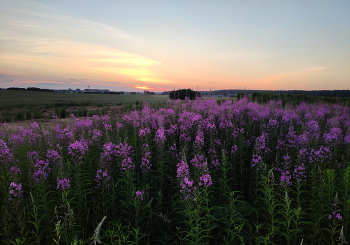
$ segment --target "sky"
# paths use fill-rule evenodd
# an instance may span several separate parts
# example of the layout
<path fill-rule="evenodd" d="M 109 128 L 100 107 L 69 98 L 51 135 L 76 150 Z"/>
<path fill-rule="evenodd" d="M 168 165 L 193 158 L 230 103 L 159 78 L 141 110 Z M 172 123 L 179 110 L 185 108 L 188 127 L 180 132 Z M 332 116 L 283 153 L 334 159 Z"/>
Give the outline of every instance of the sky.
<path fill-rule="evenodd" d="M 158 92 L 187 88 L 200 91 L 225 89 L 274 90 L 327 90 L 350 89 L 350 0 L 344 0 L 185 0 L 165 0 L 161 1 L 145 0 L 98 0 L 39 0 L 35 1 L 17 0 L 0 0 L 0 88 L 17 87 L 33 87 L 57 89 L 77 88 L 108 89 L 115 91 L 140 91 L 147 90 Z"/>

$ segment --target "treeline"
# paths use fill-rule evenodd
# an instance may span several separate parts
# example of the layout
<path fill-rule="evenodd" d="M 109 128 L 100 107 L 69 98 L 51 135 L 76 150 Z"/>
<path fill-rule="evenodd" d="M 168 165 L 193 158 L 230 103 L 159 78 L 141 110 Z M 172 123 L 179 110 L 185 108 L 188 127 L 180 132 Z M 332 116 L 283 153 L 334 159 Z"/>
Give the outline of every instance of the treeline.
<path fill-rule="evenodd" d="M 262 93 L 286 94 L 302 94 L 315 96 L 336 97 L 349 97 L 350 99 L 350 90 L 315 90 L 311 91 L 299 90 L 273 90 L 275 91 L 269 90 L 242 90 L 234 89 L 232 90 L 224 90 L 204 91 L 200 91 L 203 96 L 216 96 L 221 95 L 225 97 L 234 97 L 239 93 L 244 93 L 247 95 L 251 94 L 255 92 Z"/>
<path fill-rule="evenodd" d="M 313 103 L 324 103 L 337 104 L 350 105 L 350 98 L 346 97 L 336 97 L 318 96 L 306 94 L 291 94 L 279 93 L 267 92 L 263 93 L 259 92 L 253 92 L 252 94 L 248 95 L 243 92 L 241 92 L 237 94 L 237 99 L 240 99 L 244 97 L 248 97 L 253 101 L 259 103 L 266 103 L 271 100 L 277 100 L 282 101 L 283 106 L 284 105 L 288 104 L 295 105 L 302 103 L 300 102 Z"/>
<path fill-rule="evenodd" d="M 54 92 L 54 90 L 52 89 L 43 89 L 35 87 L 22 88 L 14 87 L 9 87 L 11 88 L 7 88 L 7 90 L 23 90 L 32 91 L 47 92 Z"/>
<path fill-rule="evenodd" d="M 116 95 L 124 94 L 124 92 L 123 91 L 119 92 L 111 92 L 113 91 L 107 92 L 86 92 L 84 91 L 85 94 L 118 94 Z"/>

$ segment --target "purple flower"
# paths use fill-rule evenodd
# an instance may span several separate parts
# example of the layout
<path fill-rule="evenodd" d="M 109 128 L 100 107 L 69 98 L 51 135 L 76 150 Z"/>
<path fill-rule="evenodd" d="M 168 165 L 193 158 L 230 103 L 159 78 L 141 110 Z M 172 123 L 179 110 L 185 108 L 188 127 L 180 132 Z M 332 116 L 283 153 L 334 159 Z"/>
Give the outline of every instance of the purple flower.
<path fill-rule="evenodd" d="M 199 183 L 197 183 L 201 186 L 202 185 L 209 187 L 208 186 L 212 185 L 212 180 L 210 174 L 205 174 L 201 176 L 200 179 Z"/>
<path fill-rule="evenodd" d="M 262 133 L 262 135 L 256 138 L 256 144 L 255 146 L 257 151 L 263 153 L 267 153 L 272 151 L 267 147 L 267 143 L 266 142 L 268 139 L 268 133 Z"/>
<path fill-rule="evenodd" d="M 123 124 L 119 122 L 116 122 L 116 127 L 118 130 L 124 128 Z"/>
<path fill-rule="evenodd" d="M 106 131 L 112 131 L 112 125 L 108 124 L 104 122 L 102 122 L 103 125 Z"/>
<path fill-rule="evenodd" d="M 8 162 L 12 162 L 13 160 L 13 155 L 11 151 L 8 147 L 6 143 L 6 142 L 1 139 L 0 140 L 0 158 L 2 163 Z"/>
<path fill-rule="evenodd" d="M 36 122 L 34 122 L 31 124 L 31 128 L 34 129 L 40 129 L 40 127 L 38 123 Z"/>
<path fill-rule="evenodd" d="M 340 220 L 342 220 L 342 215 L 341 217 L 340 213 L 338 213 L 335 211 L 331 213 L 332 214 L 328 216 L 328 219 L 330 219 L 334 218 Z"/>
<path fill-rule="evenodd" d="M 281 185 L 285 184 L 290 185 L 292 185 L 291 179 L 292 179 L 291 173 L 288 171 L 279 171 L 281 172 L 280 181 Z"/>
<path fill-rule="evenodd" d="M 233 154 L 237 152 L 239 148 L 237 145 L 233 145 L 231 148 L 231 153 Z"/>
<path fill-rule="evenodd" d="M 298 181 L 306 181 L 306 176 L 305 165 L 302 161 L 300 164 L 295 166 L 293 173 L 293 178 L 294 178 Z"/>
<path fill-rule="evenodd" d="M 181 161 L 181 163 L 178 163 L 177 166 L 177 176 L 175 177 L 179 178 L 183 178 L 189 175 L 188 165 L 185 161 Z"/>
<path fill-rule="evenodd" d="M 338 143 L 342 141 L 342 132 L 340 128 L 331 128 L 329 133 L 325 133 L 324 136 L 324 138 L 325 142 L 331 145 L 337 144 Z"/>
<path fill-rule="evenodd" d="M 149 128 L 140 128 L 139 131 L 139 135 L 138 133 L 139 137 L 146 137 L 149 133 L 150 135 L 150 131 L 151 132 Z"/>
<path fill-rule="evenodd" d="M 57 165 L 61 164 L 60 163 L 61 156 L 59 154 L 56 150 L 47 150 L 47 152 L 46 156 L 50 162 L 55 163 Z"/>
<path fill-rule="evenodd" d="M 12 166 L 10 169 L 10 173 L 14 176 L 18 176 L 16 175 L 21 174 L 21 171 L 19 167 Z"/>
<path fill-rule="evenodd" d="M 77 158 L 78 160 L 82 160 L 83 156 L 88 153 L 89 148 L 88 150 L 88 145 L 86 141 L 82 140 L 80 141 L 76 141 L 68 146 L 68 154 L 72 156 Z"/>
<path fill-rule="evenodd" d="M 342 220 L 342 216 L 338 213 L 334 216 L 339 220 Z"/>
<path fill-rule="evenodd" d="M 166 139 L 165 132 L 164 128 L 161 128 L 156 131 L 155 140 L 159 145 L 163 145 Z"/>
<path fill-rule="evenodd" d="M 97 184 L 97 186 L 99 186 L 103 184 L 109 186 L 109 183 L 108 183 L 111 178 L 107 171 L 108 170 L 104 170 L 101 169 L 97 170 L 96 175 L 96 176 L 95 180 Z"/>
<path fill-rule="evenodd" d="M 141 160 L 141 164 L 140 168 L 142 169 L 142 172 L 145 172 L 151 169 L 152 164 L 151 163 L 151 152 L 149 150 L 149 145 L 147 144 L 143 144 L 142 149 L 142 153 L 143 155 Z"/>
<path fill-rule="evenodd" d="M 202 130 L 198 130 L 195 138 L 195 146 L 196 148 L 200 148 L 204 146 L 204 134 Z"/>
<path fill-rule="evenodd" d="M 133 199 L 144 200 L 144 192 L 143 191 L 139 191 L 139 190 L 135 192 L 135 198 Z"/>
<path fill-rule="evenodd" d="M 208 171 L 207 170 L 208 166 L 207 161 L 207 159 L 202 155 L 196 154 L 195 156 L 190 162 L 193 166 L 200 170 Z"/>
<path fill-rule="evenodd" d="M 39 157 L 37 152 L 35 151 L 31 151 L 33 152 L 28 151 L 27 154 L 27 158 L 30 162 L 34 162 L 38 160 Z"/>
<path fill-rule="evenodd" d="M 56 187 L 57 189 L 66 190 L 70 188 L 70 179 L 64 178 L 60 179 L 57 179 L 57 187 Z"/>
<path fill-rule="evenodd" d="M 97 140 L 101 138 L 102 136 L 102 131 L 98 129 L 94 129 L 92 132 L 92 138 L 93 140 Z"/>
<path fill-rule="evenodd" d="M 276 119 L 270 118 L 268 123 L 267 126 L 268 128 L 273 129 L 277 128 L 279 123 L 278 122 Z"/>
<path fill-rule="evenodd" d="M 132 146 L 131 146 L 126 143 L 125 144 L 121 143 L 115 147 L 116 149 L 115 154 L 120 160 L 121 170 L 134 169 L 135 167 L 135 166 L 132 159 L 133 155 L 133 153 Z"/>
<path fill-rule="evenodd" d="M 252 162 L 251 166 L 256 168 L 258 170 L 262 168 L 264 166 L 262 158 L 260 155 L 254 154 L 252 157 L 251 163 Z"/>
<path fill-rule="evenodd" d="M 181 190 L 180 191 L 183 195 L 185 200 L 189 199 L 193 194 L 193 193 L 196 188 L 197 187 L 193 186 L 193 181 L 189 179 L 189 172 L 188 165 L 185 161 L 181 161 L 181 162 L 177 164 L 177 178 L 179 178 Z"/>
<path fill-rule="evenodd" d="M 350 144 L 350 133 L 348 133 L 344 138 L 344 142 L 348 144 Z"/>
<path fill-rule="evenodd" d="M 35 170 L 32 176 L 35 182 L 38 183 L 45 181 L 48 176 L 48 175 L 51 170 L 49 167 L 49 162 L 42 160 L 37 160 L 35 164 L 34 169 Z"/>
<path fill-rule="evenodd" d="M 14 182 L 11 182 L 9 188 L 9 195 L 10 193 L 9 201 L 13 201 L 17 199 L 17 200 L 21 200 L 21 199 L 23 196 L 22 184 L 20 183 L 18 184 Z"/>

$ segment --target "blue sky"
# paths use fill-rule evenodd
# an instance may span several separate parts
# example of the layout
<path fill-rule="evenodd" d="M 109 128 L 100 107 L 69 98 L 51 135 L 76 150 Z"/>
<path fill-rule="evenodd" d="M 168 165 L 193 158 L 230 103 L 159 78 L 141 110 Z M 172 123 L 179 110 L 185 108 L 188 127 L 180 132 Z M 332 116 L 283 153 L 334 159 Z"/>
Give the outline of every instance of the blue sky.
<path fill-rule="evenodd" d="M 0 87 L 24 87 L 33 86 L 49 88 L 108 88 L 113 90 L 136 91 L 146 89 L 161 91 L 182 88 L 190 88 L 202 90 L 229 89 L 303 89 L 307 90 L 330 89 L 350 89 L 350 0 L 330 1 L 279 1 L 275 0 L 257 1 L 98 1 L 12 1 L 0 0 L 1 17 L 0 34 Z"/>

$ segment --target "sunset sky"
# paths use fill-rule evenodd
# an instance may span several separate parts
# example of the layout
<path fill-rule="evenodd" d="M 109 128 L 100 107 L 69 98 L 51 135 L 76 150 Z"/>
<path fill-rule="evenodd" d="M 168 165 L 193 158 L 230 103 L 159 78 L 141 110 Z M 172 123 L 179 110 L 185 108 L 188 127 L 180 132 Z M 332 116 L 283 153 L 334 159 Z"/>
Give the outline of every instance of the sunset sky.
<path fill-rule="evenodd" d="M 33 87 L 60 89 L 75 88 L 84 89 L 88 88 L 109 89 L 116 91 L 142 91 L 146 89 L 153 91 L 163 91 L 184 88 L 191 88 L 195 90 L 242 89 L 293 90 L 317 90 L 350 89 L 350 0 L 239 0 L 157 1 L 145 0 L 135 1 L 103 0 L 99 1 L 93 0 L 26 1 L 0 0 L 0 88 L 15 87 Z"/>

